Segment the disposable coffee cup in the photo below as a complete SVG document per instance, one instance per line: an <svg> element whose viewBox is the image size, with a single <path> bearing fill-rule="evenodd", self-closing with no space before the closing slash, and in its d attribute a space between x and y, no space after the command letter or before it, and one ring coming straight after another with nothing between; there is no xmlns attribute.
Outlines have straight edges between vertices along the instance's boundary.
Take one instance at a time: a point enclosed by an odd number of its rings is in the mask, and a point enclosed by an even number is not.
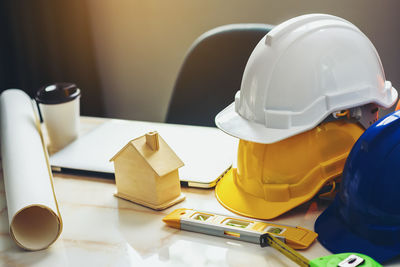
<svg viewBox="0 0 400 267"><path fill-rule="evenodd" d="M50 143L50 151L54 152L61 149L78 137L79 131L80 103L80 97L81 93L79 88L74 83L57 83L49 85L40 88L37 93L35 98L39 105L39 107L48 135Z"/></svg>

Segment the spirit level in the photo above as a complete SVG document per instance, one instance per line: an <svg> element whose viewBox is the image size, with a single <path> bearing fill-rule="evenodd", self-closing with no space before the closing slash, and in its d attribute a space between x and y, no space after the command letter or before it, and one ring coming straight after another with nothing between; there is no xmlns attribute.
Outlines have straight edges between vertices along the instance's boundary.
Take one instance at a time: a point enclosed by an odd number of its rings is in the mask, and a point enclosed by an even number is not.
<svg viewBox="0 0 400 267"><path fill-rule="evenodd" d="M282 241L292 248L297 249L305 249L311 245L318 235L313 231L300 227L294 227L253 220L237 218L202 212L190 209L186 209L177 209L162 219L169 226L180 229L228 238L260 244L260 236L265 233L269 233Z"/></svg>
<svg viewBox="0 0 400 267"><path fill-rule="evenodd" d="M293 249L304 249L311 245L318 235L314 232L301 227L294 227L269 223L265 222L230 217L187 209L182 208L174 211L162 219L169 226L180 229L239 240L260 244L261 247L270 246L277 250L300 266L304 267L308 266L313 267L324 267L328 266L333 267L383 267L371 258L365 255L357 253L344 253L331 255L310 260L305 257Z"/></svg>
<svg viewBox="0 0 400 267"><path fill-rule="evenodd" d="M356 253L347 253L335 254L322 257L310 260L288 246L277 238L272 235L268 233L266 233L260 236L260 243L261 247L270 246L274 248L296 263L300 266L305 267L324 267L328 266L335 267L379 267L383 266L368 256L362 254Z"/></svg>

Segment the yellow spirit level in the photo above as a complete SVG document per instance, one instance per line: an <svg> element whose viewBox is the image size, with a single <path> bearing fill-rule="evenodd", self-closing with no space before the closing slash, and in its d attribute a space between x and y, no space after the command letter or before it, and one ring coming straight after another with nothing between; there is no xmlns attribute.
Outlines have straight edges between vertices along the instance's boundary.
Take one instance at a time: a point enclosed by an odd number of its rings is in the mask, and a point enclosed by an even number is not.
<svg viewBox="0 0 400 267"><path fill-rule="evenodd" d="M168 226L180 229L228 238L260 244L260 238L262 234L268 233L277 238L292 248L297 249L304 249L310 246L317 237L317 233L299 226L295 227L254 220L243 219L197 211L195 210L182 208L174 211L162 219Z"/></svg>

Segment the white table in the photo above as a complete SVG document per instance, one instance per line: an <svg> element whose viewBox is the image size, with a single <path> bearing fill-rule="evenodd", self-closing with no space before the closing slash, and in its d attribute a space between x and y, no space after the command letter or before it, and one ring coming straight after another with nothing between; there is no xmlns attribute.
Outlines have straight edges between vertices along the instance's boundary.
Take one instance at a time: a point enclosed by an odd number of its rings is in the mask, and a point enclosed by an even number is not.
<svg viewBox="0 0 400 267"><path fill-rule="evenodd" d="M48 249L36 252L30 252L24 251L17 247L11 239L8 232L8 222L3 179L0 180L0 266L188 266L269 266L273 267L284 266L297 266L271 247L262 248L255 244L240 242L222 238L178 230L165 226L161 219L170 212L177 208L190 208L222 214L236 216L221 206L215 198L213 189L205 189L183 188L183 192L186 196L186 200L166 210L158 212L124 200L114 197L115 187L114 181L90 177L56 174L54 183L58 201L64 224L64 229L59 239ZM313 200L285 214L274 221L282 224L297 225L312 229L316 218L325 209L329 203L321 200ZM331 254L316 241L313 245L302 253L310 259ZM82 130L85 131L105 120L100 119L83 118ZM388 266L400 266L399 257Z"/></svg>

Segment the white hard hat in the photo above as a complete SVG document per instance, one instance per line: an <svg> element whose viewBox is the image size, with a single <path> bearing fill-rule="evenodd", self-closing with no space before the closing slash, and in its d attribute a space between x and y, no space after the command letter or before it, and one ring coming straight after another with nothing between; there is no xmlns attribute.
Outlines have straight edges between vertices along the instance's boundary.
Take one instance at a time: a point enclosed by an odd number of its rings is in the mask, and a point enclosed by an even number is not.
<svg viewBox="0 0 400 267"><path fill-rule="evenodd" d="M273 143L303 132L313 128L334 112L373 103L385 108L391 107L397 100L397 91L392 87L391 82L386 81L382 65L378 54L372 43L356 26L345 20L334 16L322 14L311 14L297 17L289 20L279 25L269 32L256 46L249 59L244 72L240 91L236 94L234 102L218 114L215 120L218 127L230 135L246 140L259 143Z"/></svg>

